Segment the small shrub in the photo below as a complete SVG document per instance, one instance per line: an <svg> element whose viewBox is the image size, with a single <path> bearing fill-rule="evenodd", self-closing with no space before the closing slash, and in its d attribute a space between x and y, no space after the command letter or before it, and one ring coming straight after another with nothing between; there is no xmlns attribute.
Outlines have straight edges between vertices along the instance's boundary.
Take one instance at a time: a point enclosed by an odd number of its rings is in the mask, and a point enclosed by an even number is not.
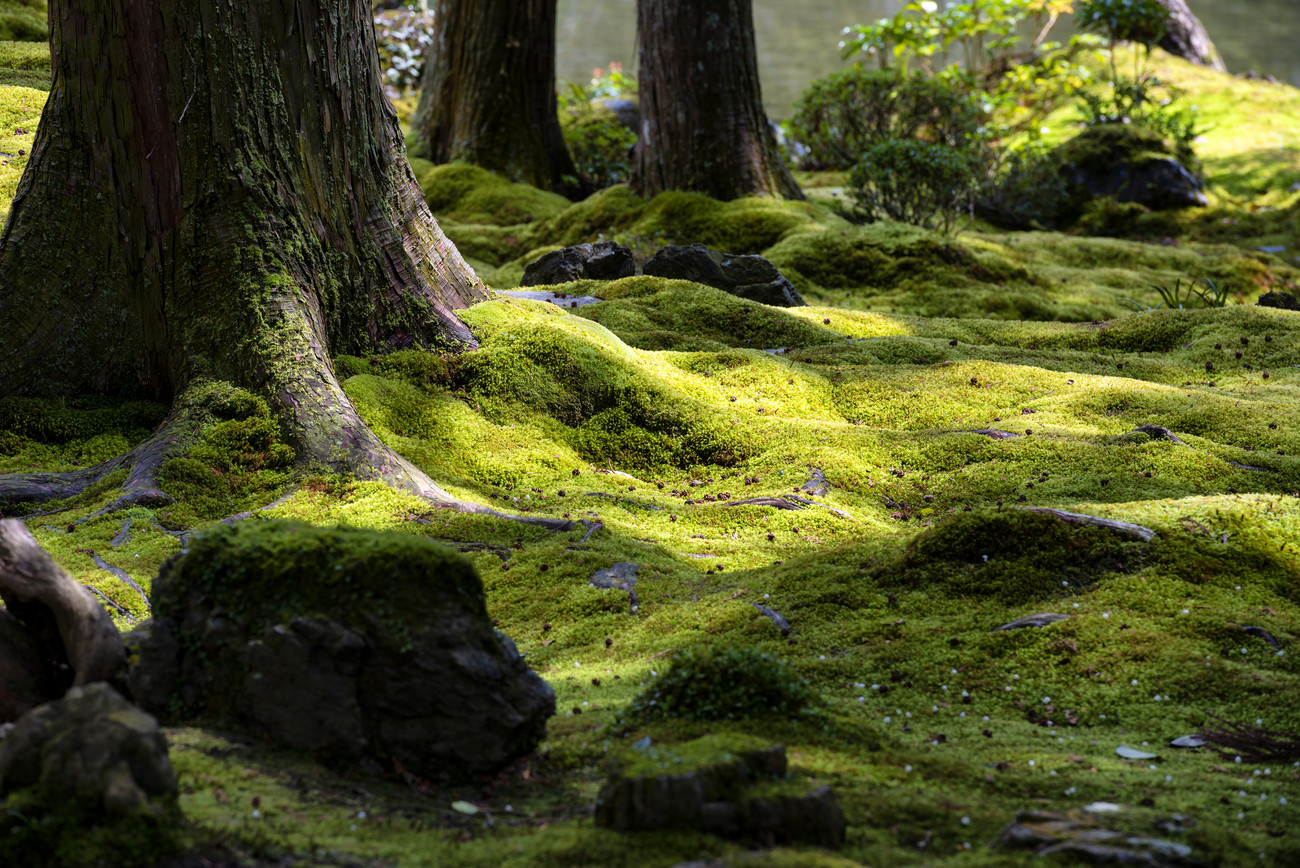
<svg viewBox="0 0 1300 868"><path fill-rule="evenodd" d="M986 165L983 155L974 147L956 148L922 141L893 139L882 141L870 147L850 175L850 194L858 209L871 221L887 218L948 233L962 213L971 211L973 199Z"/></svg>
<svg viewBox="0 0 1300 868"><path fill-rule="evenodd" d="M590 193L628 180L631 170L630 153L637 140L637 134L627 127L615 112L605 104L606 100L635 100L638 92L636 79L622 70L621 64L611 63L608 70L596 69L590 82L585 87L572 83L557 96L562 131L579 176L571 180Z"/></svg>
<svg viewBox="0 0 1300 868"><path fill-rule="evenodd" d="M1061 173L1059 161L1054 158L1050 150L1040 145L1031 145L1009 153L978 193L976 209L980 216L1001 227L1018 230L1055 228L1063 221L1071 207L1071 195L1068 184Z"/></svg>
<svg viewBox="0 0 1300 868"><path fill-rule="evenodd" d="M795 669L776 657L748 648L706 646L687 649L676 656L668 669L632 700L625 713L630 717L643 721L666 719L693 721L740 720L755 718L795 718L812 714L821 703L813 688Z"/></svg>
<svg viewBox="0 0 1300 868"><path fill-rule="evenodd" d="M848 170L855 166L870 147L886 139L912 139L950 147L960 147L979 136L988 117L980 100L972 95L970 81L957 73L931 77L923 74L909 75L897 69L871 71L857 66L816 81L802 94L787 125L790 137L808 150L803 168Z"/></svg>

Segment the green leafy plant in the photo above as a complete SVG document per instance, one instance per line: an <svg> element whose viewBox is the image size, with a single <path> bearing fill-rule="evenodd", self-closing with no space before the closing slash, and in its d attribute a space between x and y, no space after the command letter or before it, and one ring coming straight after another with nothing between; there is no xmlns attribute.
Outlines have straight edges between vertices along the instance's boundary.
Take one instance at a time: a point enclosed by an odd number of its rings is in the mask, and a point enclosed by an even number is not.
<svg viewBox="0 0 1300 868"><path fill-rule="evenodd" d="M1070 209L1071 191L1052 150L1037 139L1031 139L1024 146L1002 153L998 165L978 192L976 202L976 213L999 226L1015 229L1048 229L1057 227Z"/></svg>
<svg viewBox="0 0 1300 868"><path fill-rule="evenodd" d="M975 194L986 171L986 164L979 150L970 147L955 149L939 144L914 140L886 139L870 147L850 175L850 195L861 213L871 222L884 217L949 233L960 216L973 210Z"/></svg>
<svg viewBox="0 0 1300 868"><path fill-rule="evenodd" d="M807 149L804 168L851 169L873 145L888 139L916 139L956 149L984 135L989 114L971 79L956 71L933 77L921 73L907 74L902 69L870 70L858 65L816 81L801 95L786 126L788 135Z"/></svg>
<svg viewBox="0 0 1300 868"><path fill-rule="evenodd" d="M568 180L587 191L592 191L627 181L631 170L630 153L637 140L636 133L628 128L604 101L615 99L636 100L637 83L634 77L624 72L620 63L610 63L608 70L596 69L590 82L585 86L570 82L557 98L561 127L578 175Z"/></svg>
<svg viewBox="0 0 1300 868"><path fill-rule="evenodd" d="M425 57L433 38L433 15L424 9L422 4L405 4L377 11L374 17L375 31L385 89L390 98L400 98L413 92L419 87Z"/></svg>
<svg viewBox="0 0 1300 868"><path fill-rule="evenodd" d="M684 650L675 657L668 670L654 679L627 707L625 715L633 720L644 721L665 719L714 721L759 718L796 718L811 715L822 704L816 692L796 670L779 658L750 648L722 646L703 646Z"/></svg>
<svg viewBox="0 0 1300 868"><path fill-rule="evenodd" d="M1184 286L1180 278L1173 287L1152 284L1151 288L1156 289L1163 301L1153 306L1144 306L1131 299L1120 299L1121 303L1137 311L1146 311L1162 309L1221 308L1227 306L1230 291L1226 283L1221 289L1209 277L1196 281L1191 281ZM1205 283L1205 289L1199 287L1197 283Z"/></svg>

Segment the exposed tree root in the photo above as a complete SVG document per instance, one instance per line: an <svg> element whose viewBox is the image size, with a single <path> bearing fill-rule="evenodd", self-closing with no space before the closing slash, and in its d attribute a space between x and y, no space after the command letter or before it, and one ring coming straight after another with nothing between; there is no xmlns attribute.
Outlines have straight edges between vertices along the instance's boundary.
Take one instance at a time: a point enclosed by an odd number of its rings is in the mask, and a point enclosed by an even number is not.
<svg viewBox="0 0 1300 868"><path fill-rule="evenodd" d="M1288 762L1300 759L1300 733L1266 729L1261 727L1230 721L1209 713L1208 717L1217 725L1204 727L1199 734L1201 738L1217 747L1221 754L1239 756L1247 762L1255 763L1270 762Z"/></svg>

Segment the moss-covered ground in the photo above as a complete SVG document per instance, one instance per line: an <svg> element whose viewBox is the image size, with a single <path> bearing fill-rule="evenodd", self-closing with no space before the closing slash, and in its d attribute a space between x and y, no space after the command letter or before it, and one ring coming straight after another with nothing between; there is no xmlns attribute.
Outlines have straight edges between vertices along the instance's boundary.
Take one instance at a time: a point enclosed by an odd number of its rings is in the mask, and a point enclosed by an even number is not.
<svg viewBox="0 0 1300 868"><path fill-rule="evenodd" d="M427 535L467 550L483 577L490 612L557 692L560 710L540 751L493 778L461 783L331 771L307 758L197 727L170 731L184 808L200 840L285 864L662 866L708 858L744 866L1034 865L1038 857L988 846L1019 811L1114 802L1113 828L1186 842L1211 866L1300 864L1300 757L1262 761L1166 745L1217 720L1300 732L1300 315L1251 305L1262 289L1295 285L1290 260L1255 250L1266 214L1294 236L1297 151L1269 147L1268 135L1300 129L1300 95L1288 88L1197 73L1169 64L1218 123L1201 148L1217 200L1206 216L1175 215L1182 234L1153 240L970 231L949 239L898 225L851 226L831 205L834 177L810 203L718 202L680 193L645 202L617 187L575 204L459 166L415 168L446 229L495 288L515 286L533 251L605 236L633 243L641 256L672 240L769 255L812 305L791 310L759 306L695 284L639 278L569 288L606 299L578 309L502 297L464 312L482 349L451 359L413 352L338 360L346 391L378 434L455 494L513 513L600 521L591 537L432 508L378 484L317 477L260 515ZM837 854L783 847L761 853L697 833L612 833L590 822L606 756L645 736L668 746L709 732L772 738L787 745L793 774L832 784L849 820L848 844ZM811 682L825 704L797 720L637 724L618 715L680 649L717 642L774 654ZM55 514L28 518L33 533L72 574L118 604L121 626L148 614L140 594L98 562L121 570L147 592L161 562L183 545L176 532L206 524L219 504L163 515L139 509L78 523L114 497L105 485ZM0 471L86 466L143 437L163 407L93 404L1 407ZM1147 284L1207 276L1232 286L1244 302L1219 309L1130 312L1120 298L1159 300ZM262 407L217 423L194 461L217 473L271 452L270 433L253 443ZM1038 506L1126 521L1155 531L1148 541L1026 510ZM635 609L625 591L592 587L591 575L620 561L638 564ZM269 503L283 488L251 476L228 493L240 508ZM1046 627L992 633L996 626L1038 612L1068 616ZM1119 745L1151 750L1159 759L1121 759ZM787 636L756 605L788 619ZM0 87L0 100L19 101L27 91ZM1215 228L1235 218L1242 238Z"/></svg>

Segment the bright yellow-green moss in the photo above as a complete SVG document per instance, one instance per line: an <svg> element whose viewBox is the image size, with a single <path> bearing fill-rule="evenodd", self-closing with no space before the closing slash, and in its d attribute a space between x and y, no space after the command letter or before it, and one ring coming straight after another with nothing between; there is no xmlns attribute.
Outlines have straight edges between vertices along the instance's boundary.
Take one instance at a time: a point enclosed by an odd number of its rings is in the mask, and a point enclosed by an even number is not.
<svg viewBox="0 0 1300 868"><path fill-rule="evenodd" d="M10 203L17 190L18 183L26 166L47 94L43 91L24 86L0 85L0 204L0 220L7 219Z"/></svg>

